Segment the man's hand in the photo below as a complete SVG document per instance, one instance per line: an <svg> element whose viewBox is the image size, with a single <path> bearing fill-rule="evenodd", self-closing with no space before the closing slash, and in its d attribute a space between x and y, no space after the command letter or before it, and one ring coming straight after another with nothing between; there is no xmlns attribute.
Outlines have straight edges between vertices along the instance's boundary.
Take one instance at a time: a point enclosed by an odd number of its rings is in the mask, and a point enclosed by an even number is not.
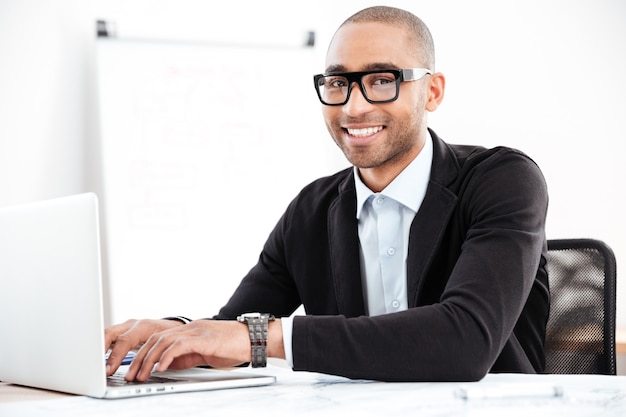
<svg viewBox="0 0 626 417"><path fill-rule="evenodd" d="M226 367L235 366L251 360L250 340L246 325L235 321L207 320L197 320L183 326L177 326L151 335L137 353L126 375L126 379L143 381L147 379L153 370L161 372L170 369L185 369L196 366L207 365L214 367Z"/></svg>
<svg viewBox="0 0 626 417"><path fill-rule="evenodd" d="M123 323L115 325L105 329L105 352L111 349L111 352L107 361L107 376L112 375L118 368L128 352L133 349L137 349L152 335L167 329L182 326L182 323L174 320L129 320Z"/></svg>
<svg viewBox="0 0 626 417"><path fill-rule="evenodd" d="M170 369L185 369L202 365L208 365L214 367L232 367L251 360L251 349L248 329L246 324L235 321L209 320L199 320L186 324L170 320L131 320L105 330L106 347L113 347L107 365L107 375L111 375L119 366L122 360L131 349L141 346L129 368L124 379L142 381L147 380L153 370L161 372ZM268 340L268 356L283 358L285 357L280 319L269 323Z"/></svg>

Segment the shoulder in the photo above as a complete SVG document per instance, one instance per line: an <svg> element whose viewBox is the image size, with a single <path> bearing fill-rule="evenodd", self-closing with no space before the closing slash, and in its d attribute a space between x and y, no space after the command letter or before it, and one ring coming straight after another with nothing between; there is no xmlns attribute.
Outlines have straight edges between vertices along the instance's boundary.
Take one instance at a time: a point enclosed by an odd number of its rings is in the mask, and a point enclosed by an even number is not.
<svg viewBox="0 0 626 417"><path fill-rule="evenodd" d="M476 178L482 175L501 175L505 172L528 172L528 175L543 179L542 173L535 161L522 151L514 148L503 146L488 148L478 145L455 144L449 143L440 138L434 131L430 130L434 145L433 162L431 173L431 181L453 190L462 184L467 185L467 181L472 178Z"/></svg>
<svg viewBox="0 0 626 417"><path fill-rule="evenodd" d="M468 178L476 178L484 176L506 176L534 178L542 182L544 181L543 175L539 166L529 155L518 149L505 146L500 146L489 148L477 145L471 145L449 144L439 139L439 161L444 163L447 168L445 171L450 174L450 167L454 165L456 173L453 177L456 183L462 182L467 183Z"/></svg>
<svg viewBox="0 0 626 417"><path fill-rule="evenodd" d="M491 149L481 148L476 148L466 153L467 149L462 149L459 155L459 173L451 188L465 203L469 203L476 207L480 207L492 209L497 207L511 211L519 211L525 208L530 208L538 213L543 213L548 203L548 188L543 173L535 161L522 151L513 148L500 146Z"/></svg>
<svg viewBox="0 0 626 417"><path fill-rule="evenodd" d="M503 194L514 193L525 193L540 199L547 199L547 186L542 172L537 163L528 155L521 150L505 146L500 146L489 148L477 145L451 144L444 141L432 132L435 145L435 149L431 180L442 185L458 196L462 195L466 198L472 195L477 195L484 199L487 194L494 198L504 198Z"/></svg>
<svg viewBox="0 0 626 417"><path fill-rule="evenodd" d="M479 168L488 169L488 167L497 164L508 164L516 162L538 167L534 160L521 150L504 146L500 146L492 148L486 148L482 146L468 145L459 145L451 144L447 146L452 152L461 170L475 169Z"/></svg>
<svg viewBox="0 0 626 417"><path fill-rule="evenodd" d="M525 184L532 183L532 188L536 189L545 188L545 180L541 170L534 160L525 153L517 149L501 146L493 148L476 151L469 155L465 161L464 169L460 171L477 178L492 177L494 182L513 187Z"/></svg>
<svg viewBox="0 0 626 417"><path fill-rule="evenodd" d="M445 141L441 138L431 129L428 129L433 140L435 162L443 165L449 168L452 164L460 169L466 169L475 167L481 165L488 165L495 162L505 160L524 160L529 163L536 165L534 161L530 157L520 150L511 147L501 146L490 148L481 145L459 144L455 144Z"/></svg>

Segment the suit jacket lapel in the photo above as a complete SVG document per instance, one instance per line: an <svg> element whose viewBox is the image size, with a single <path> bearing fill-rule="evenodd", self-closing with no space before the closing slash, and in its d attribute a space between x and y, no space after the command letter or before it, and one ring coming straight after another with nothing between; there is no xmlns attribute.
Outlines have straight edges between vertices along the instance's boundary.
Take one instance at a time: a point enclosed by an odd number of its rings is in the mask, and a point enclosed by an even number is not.
<svg viewBox="0 0 626 417"><path fill-rule="evenodd" d="M331 204L328 214L329 242L331 265L339 313L349 317L357 317L365 314L361 277L359 253L358 228L356 216L356 192L354 186L353 170L339 187L339 194L336 200Z"/></svg>
<svg viewBox="0 0 626 417"><path fill-rule="evenodd" d="M419 293L424 283L425 273L432 261L435 253L441 242L450 217L454 210L458 199L456 195L446 187L458 176L459 168L456 159L452 151L434 132L430 131L433 141L433 161L431 171L431 177L425 197L419 210L412 223L410 231L407 265L407 294L409 307L414 307L417 303Z"/></svg>

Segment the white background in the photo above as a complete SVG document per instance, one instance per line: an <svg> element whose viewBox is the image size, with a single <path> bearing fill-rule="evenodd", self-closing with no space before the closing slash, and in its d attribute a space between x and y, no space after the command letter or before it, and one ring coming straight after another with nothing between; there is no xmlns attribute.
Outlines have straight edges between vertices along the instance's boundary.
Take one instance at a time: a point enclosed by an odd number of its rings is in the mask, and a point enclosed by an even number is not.
<svg viewBox="0 0 626 417"><path fill-rule="evenodd" d="M626 169L623 162L626 120L626 24L626 3L618 0L542 0L510 1L484 0L396 1L322 0L308 3L284 0L215 2L200 0L0 0L0 206L98 189L100 168L95 21L100 18L116 22L118 37L252 44L300 44L309 29L317 33L312 74L323 70L325 49L337 25L356 10L377 3L406 7L424 19L433 33L437 50L437 69L447 75L446 99L432 116L430 125L448 142L515 146L532 156L541 166L549 185L551 200L547 230L549 238L584 237L600 238L612 246L620 263L626 253L624 206ZM328 159L320 163L327 168L346 165L323 128L320 112L312 112L303 119L301 128L291 133L296 144L303 132L320 131L317 141L326 141ZM293 97L293 110L265 121L269 129L282 129L281 120L298 114L317 99L312 88L307 97ZM168 288L160 288L160 298L135 294L132 310L148 315L168 298ZM626 325L626 289L618 281L618 325ZM307 158L293 149L283 156L286 165L289 158ZM209 305L200 309L205 316L214 314L219 306ZM194 310L175 307L168 314L194 314ZM277 210L262 225L273 224L283 211ZM241 254L241 259L256 259L261 243L256 251ZM219 278L233 286L241 274ZM171 283L194 289L182 276ZM136 276L138 280L150 288L151 276ZM272 66L273 62L255 62L250 65ZM291 68L274 68L288 75ZM250 149L261 157L263 150Z"/></svg>

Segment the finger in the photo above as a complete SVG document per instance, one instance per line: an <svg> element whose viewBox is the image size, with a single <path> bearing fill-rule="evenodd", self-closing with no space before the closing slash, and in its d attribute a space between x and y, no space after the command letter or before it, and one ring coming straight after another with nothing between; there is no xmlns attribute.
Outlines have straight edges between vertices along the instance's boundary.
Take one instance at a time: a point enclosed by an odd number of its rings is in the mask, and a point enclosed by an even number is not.
<svg viewBox="0 0 626 417"><path fill-rule="evenodd" d="M115 344L112 349L110 353L106 362L106 372L107 376L112 375L117 370L128 353L131 350L132 344L121 341Z"/></svg>
<svg viewBox="0 0 626 417"><path fill-rule="evenodd" d="M196 341L194 329L190 327L173 329L156 334L151 337L137 354L126 376L126 380L134 380L143 381L147 379L153 371L157 371L161 372L167 370L170 365L174 360L182 355L186 355L194 353L192 348L188 347L191 345L190 341ZM206 364L201 357L197 356L191 361L187 361L188 367L186 368L201 364Z"/></svg>
<svg viewBox="0 0 626 417"><path fill-rule="evenodd" d="M123 333L127 331L130 326L128 321L124 323L111 326L105 329L104 336L105 334L105 352L109 350L115 342L118 336Z"/></svg>
<svg viewBox="0 0 626 417"><path fill-rule="evenodd" d="M112 348L106 364L106 369L107 377L111 375L117 370L128 353L132 349L139 343L141 339L139 335L131 329L122 334L119 335L112 345Z"/></svg>
<svg viewBox="0 0 626 417"><path fill-rule="evenodd" d="M163 351L160 356L155 371L162 372L170 368L170 365L177 359L182 357L186 358L185 363L186 368L202 364L206 364L198 360L198 354L194 345L194 341L197 344L198 339L193 337L179 337L171 343Z"/></svg>
<svg viewBox="0 0 626 417"><path fill-rule="evenodd" d="M153 370L155 365L160 360L160 352L169 344L168 340L175 340L174 336L167 337L168 331L152 335L141 348L137 353L125 377L126 380L131 381L133 380L144 381L149 377Z"/></svg>
<svg viewBox="0 0 626 417"><path fill-rule="evenodd" d="M149 340L145 342L141 348L137 351L134 359L130 365L124 378L128 381L132 381L136 380L137 375L141 369L146 355L147 351L152 344L149 338Z"/></svg>

